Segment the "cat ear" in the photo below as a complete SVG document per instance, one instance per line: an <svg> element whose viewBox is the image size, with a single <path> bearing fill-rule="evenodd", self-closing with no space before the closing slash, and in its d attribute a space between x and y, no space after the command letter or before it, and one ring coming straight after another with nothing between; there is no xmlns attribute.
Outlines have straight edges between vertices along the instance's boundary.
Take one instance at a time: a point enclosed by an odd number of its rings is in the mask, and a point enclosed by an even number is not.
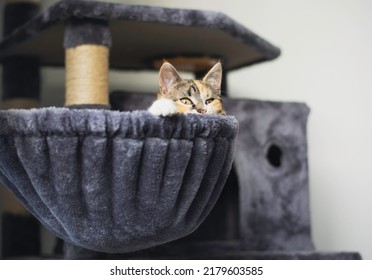
<svg viewBox="0 0 372 280"><path fill-rule="evenodd" d="M212 68L205 76L203 79L203 81L209 84L215 88L216 90L220 90L221 86L222 76L222 66L220 62L217 62Z"/></svg>
<svg viewBox="0 0 372 280"><path fill-rule="evenodd" d="M182 80L175 68L169 63L168 62L164 62L160 69L159 74L159 80L160 92L164 93L168 92L170 88L173 84L178 82Z"/></svg>

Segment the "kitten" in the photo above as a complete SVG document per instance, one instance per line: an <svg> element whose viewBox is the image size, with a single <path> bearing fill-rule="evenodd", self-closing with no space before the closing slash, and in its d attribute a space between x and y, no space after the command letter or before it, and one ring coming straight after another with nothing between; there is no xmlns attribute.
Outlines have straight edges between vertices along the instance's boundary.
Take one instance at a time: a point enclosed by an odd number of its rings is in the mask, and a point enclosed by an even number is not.
<svg viewBox="0 0 372 280"><path fill-rule="evenodd" d="M151 113L158 116L167 116L179 113L212 114L225 115L221 98L221 91L220 91L222 76L222 67L220 62L216 63L212 68L205 76L202 80L194 80L182 79L174 67L169 62L164 62L159 71L159 92L157 97L158 99L152 104L148 110Z"/></svg>

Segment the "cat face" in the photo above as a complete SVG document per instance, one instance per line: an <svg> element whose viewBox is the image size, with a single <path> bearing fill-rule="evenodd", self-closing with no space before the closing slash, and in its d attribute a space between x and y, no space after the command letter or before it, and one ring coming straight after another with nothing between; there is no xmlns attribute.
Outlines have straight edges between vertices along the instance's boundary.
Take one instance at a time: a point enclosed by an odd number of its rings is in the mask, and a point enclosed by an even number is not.
<svg viewBox="0 0 372 280"><path fill-rule="evenodd" d="M162 66L159 72L159 90L158 99L168 99L173 101L176 106L178 113L212 114L225 114L222 103L220 90L222 77L222 67L219 61L205 76L202 80L198 80L182 79L174 67L166 61Z"/></svg>

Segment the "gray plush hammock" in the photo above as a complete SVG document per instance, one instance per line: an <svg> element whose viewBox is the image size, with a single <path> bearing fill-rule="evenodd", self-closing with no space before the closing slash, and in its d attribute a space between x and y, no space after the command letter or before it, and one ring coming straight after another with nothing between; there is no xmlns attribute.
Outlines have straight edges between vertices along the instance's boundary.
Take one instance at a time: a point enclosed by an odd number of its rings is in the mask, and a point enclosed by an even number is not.
<svg viewBox="0 0 372 280"><path fill-rule="evenodd" d="M233 156L233 140L236 134L238 125L234 117L185 115L163 118L153 116L145 111L127 112L120 112L105 110L53 108L26 110L9 110L0 112L0 178L26 207L33 214L49 229L58 236L68 242L88 249L106 252L127 252L146 248L182 237L194 231L208 214L218 198L232 164Z"/></svg>

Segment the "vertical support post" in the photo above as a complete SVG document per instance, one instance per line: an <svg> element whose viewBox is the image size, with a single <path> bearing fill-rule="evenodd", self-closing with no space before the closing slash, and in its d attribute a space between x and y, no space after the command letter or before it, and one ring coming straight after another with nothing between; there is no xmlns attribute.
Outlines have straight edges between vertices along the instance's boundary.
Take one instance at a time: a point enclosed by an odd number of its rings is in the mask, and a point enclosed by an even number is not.
<svg viewBox="0 0 372 280"><path fill-rule="evenodd" d="M27 56L14 56L6 58L3 62L3 106L5 109L16 108L22 108L26 109L40 106L39 105L40 97L40 64L38 58ZM3 35L5 37L12 33L17 28L21 26L34 16L36 15L40 8L39 1L37 0L6 0L4 10Z"/></svg>
<svg viewBox="0 0 372 280"><path fill-rule="evenodd" d="M38 58L27 56L12 56L4 59L3 62L3 71L2 75L3 85L3 109L28 109L38 107L40 106L40 64Z"/></svg>
<svg viewBox="0 0 372 280"><path fill-rule="evenodd" d="M107 21L86 19L72 19L66 24L65 29L64 45L66 54L65 58L66 74L66 92L65 105L71 107L100 107L105 108L109 107L108 86L109 56L109 49L111 46L111 35Z"/></svg>
<svg viewBox="0 0 372 280"><path fill-rule="evenodd" d="M109 50L111 46L111 35L108 22L103 20L81 19L75 18L66 23L65 28L64 40L65 56L66 80L66 85L65 106L75 108L109 108L108 80L109 68ZM72 245L65 242L64 246L65 258L70 259L102 258L103 253L99 253Z"/></svg>
<svg viewBox="0 0 372 280"><path fill-rule="evenodd" d="M1 204L2 208L1 231L1 258L13 258L19 256L36 255L40 255L40 224L4 186L1 186ZM2 97L4 110L13 108L24 109L38 107L40 102L40 64L38 58L27 56L14 56L6 58L3 62L2 85L3 96ZM3 33L4 37L10 34L15 29L24 24L38 12L40 7L38 0L5 0L4 12Z"/></svg>

